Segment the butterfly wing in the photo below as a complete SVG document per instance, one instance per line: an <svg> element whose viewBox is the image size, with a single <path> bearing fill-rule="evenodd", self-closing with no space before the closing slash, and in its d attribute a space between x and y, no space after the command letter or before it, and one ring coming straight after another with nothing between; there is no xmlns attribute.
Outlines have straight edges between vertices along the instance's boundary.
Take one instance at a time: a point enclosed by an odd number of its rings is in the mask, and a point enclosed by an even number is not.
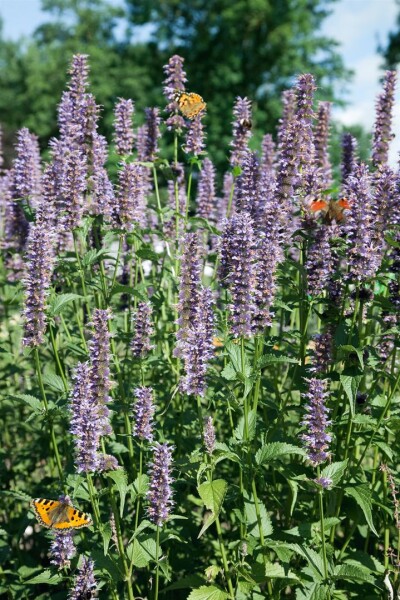
<svg viewBox="0 0 400 600"><path fill-rule="evenodd" d="M90 516L68 504L58 501L39 498L32 501L32 505L39 522L46 527L57 530L61 530L65 531L73 529L78 529L93 524Z"/></svg>
<svg viewBox="0 0 400 600"><path fill-rule="evenodd" d="M178 105L179 109L184 116L192 120L193 119L204 110L206 109L206 104L203 99L199 94L192 92L189 93L185 92L177 92L175 98Z"/></svg>
<svg viewBox="0 0 400 600"><path fill-rule="evenodd" d="M313 212L323 211L327 211L328 209L328 204L326 201L322 200L315 200L317 201L313 201L310 206L310 210Z"/></svg>

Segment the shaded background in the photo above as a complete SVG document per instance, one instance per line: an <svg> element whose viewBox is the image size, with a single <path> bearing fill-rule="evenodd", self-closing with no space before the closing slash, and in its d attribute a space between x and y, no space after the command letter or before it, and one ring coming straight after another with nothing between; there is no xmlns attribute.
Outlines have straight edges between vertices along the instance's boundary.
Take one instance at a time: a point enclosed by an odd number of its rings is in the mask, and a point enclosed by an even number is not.
<svg viewBox="0 0 400 600"><path fill-rule="evenodd" d="M310 71L317 77L319 99L335 101L335 130L352 130L359 139L362 153L366 152L367 136L373 124L374 102L383 68L395 68L399 60L398 3L394 0L232 0L162 0L0 0L2 27L0 38L0 119L4 129L6 156L11 157L16 130L25 125L40 136L42 148L46 148L49 138L57 134L56 107L65 84L67 67L73 53L82 52L90 54L92 92L104 108L102 130L110 139L113 106L118 97L131 97L135 102L137 111L136 124L140 124L144 106L166 105L162 95L163 65L174 52L184 56L189 81L188 89L201 93L209 106L206 119L210 155L221 169L226 167L226 150L231 132L232 106L236 95L247 95L254 103L254 146L265 132L273 132L280 114L280 94L291 85L298 73ZM400 146L400 140L394 140L390 159L395 162ZM400 128L400 98L395 116L395 129ZM333 154L339 152L334 143Z"/></svg>

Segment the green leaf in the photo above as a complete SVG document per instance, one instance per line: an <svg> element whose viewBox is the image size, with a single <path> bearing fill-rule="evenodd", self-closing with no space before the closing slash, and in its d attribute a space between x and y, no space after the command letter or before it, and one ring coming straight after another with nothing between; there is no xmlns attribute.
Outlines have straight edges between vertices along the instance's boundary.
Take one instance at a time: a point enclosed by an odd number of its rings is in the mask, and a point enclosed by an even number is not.
<svg viewBox="0 0 400 600"><path fill-rule="evenodd" d="M55 297L51 300L49 310L49 315L54 316L63 312L62 309L68 304L75 300L83 298L83 296L73 293L69 293L65 294L62 294Z"/></svg>
<svg viewBox="0 0 400 600"><path fill-rule="evenodd" d="M357 348L352 345L340 345L338 348L339 356L340 358L340 353L344 353L347 357L351 354L356 354L358 358L361 368L362 369L364 369L364 365L363 350L359 348Z"/></svg>
<svg viewBox="0 0 400 600"><path fill-rule="evenodd" d="M136 251L136 255L144 260L149 260L155 263L157 263L160 258L160 255L155 252L149 247L145 247L143 246Z"/></svg>
<svg viewBox="0 0 400 600"><path fill-rule="evenodd" d="M229 356L234 369L236 372L241 374L243 379L250 376L251 372L251 368L247 354L244 351L243 356L243 366L242 363L242 354L241 345L237 343L233 343L231 340L225 343L225 348Z"/></svg>
<svg viewBox="0 0 400 600"><path fill-rule="evenodd" d="M340 376L340 381L347 396L348 397L351 414L353 417L355 413L355 407L357 390L362 378L362 374L352 375L347 373L351 369L346 369L346 375L344 371Z"/></svg>
<svg viewBox="0 0 400 600"><path fill-rule="evenodd" d="M227 481L220 479L218 479L211 482L205 482L198 487L198 491L199 495L207 509L211 511L211 515L206 520L198 536L199 538L204 533L215 520L215 518L219 515L227 488Z"/></svg>
<svg viewBox="0 0 400 600"><path fill-rule="evenodd" d="M15 395L9 396L10 398L15 399L21 400L30 406L32 409L36 414L43 413L44 409L40 400L33 396L25 394L17 394Z"/></svg>
<svg viewBox="0 0 400 600"><path fill-rule="evenodd" d="M112 537L112 529L110 523L106 523L101 529L101 534L103 539L103 543L104 555L106 556L108 552L109 544Z"/></svg>
<svg viewBox="0 0 400 600"><path fill-rule="evenodd" d="M146 537L144 538L135 538L132 544L128 545L126 552L129 559L135 567L139 568L143 568L147 566L150 561L154 561L156 556L156 543L154 537Z"/></svg>
<svg viewBox="0 0 400 600"><path fill-rule="evenodd" d="M255 411L251 410L248 414L248 419L247 423L248 427L248 439L250 440L254 439L256 431L256 422L257 416ZM242 441L246 438L245 431L245 420L244 415L240 418L237 428L235 428L234 433L235 438L240 441Z"/></svg>
<svg viewBox="0 0 400 600"><path fill-rule="evenodd" d="M292 363L296 364L299 362L298 359L293 358L285 355L281 353L277 354L267 354L262 356L259 360L257 364L257 368L262 368L269 364L278 363Z"/></svg>
<svg viewBox="0 0 400 600"><path fill-rule="evenodd" d="M305 559L312 572L315 579L320 582L324 579L324 564L321 555L311 548L298 544L288 544L288 548L290 548Z"/></svg>
<svg viewBox="0 0 400 600"><path fill-rule="evenodd" d="M344 474L347 467L348 458L344 461L340 461L332 463L326 466L321 472L321 476L331 479L333 485L337 485L340 481Z"/></svg>
<svg viewBox="0 0 400 600"><path fill-rule="evenodd" d="M371 492L368 486L364 484L360 485L348 486L344 488L344 491L347 496L353 497L356 501L358 506L360 507L371 530L376 536L379 536L374 526L372 516L372 507Z"/></svg>
<svg viewBox="0 0 400 600"><path fill-rule="evenodd" d="M31 579L24 582L26 584L42 584L55 585L59 584L62 580L62 576L58 574L54 574L49 570L45 570L39 574Z"/></svg>
<svg viewBox="0 0 400 600"><path fill-rule="evenodd" d="M47 386L48 386L57 392L64 394L66 390L65 390L62 378L51 371L48 371L43 374L43 383Z"/></svg>
<svg viewBox="0 0 400 600"><path fill-rule="evenodd" d="M375 580L373 576L364 568L358 566L354 564L344 564L336 567L334 571L333 578L338 580L343 579L353 581L362 581L374 584Z"/></svg>
<svg viewBox="0 0 400 600"><path fill-rule="evenodd" d="M213 586L202 586L197 589L192 591L186 600L224 600L230 596L218 587L211 585Z"/></svg>
<svg viewBox="0 0 400 600"><path fill-rule="evenodd" d="M268 443L258 450L255 457L256 462L259 466L275 460L276 459L286 455L295 454L305 456L306 452L303 448L290 444L283 442L271 442L273 443Z"/></svg>
<svg viewBox="0 0 400 600"><path fill-rule="evenodd" d="M125 500L128 487L127 478L126 474L123 468L118 469L113 471L107 471L107 477L113 480L118 491L120 495L121 500L120 505L120 516L122 517L123 515Z"/></svg>
<svg viewBox="0 0 400 600"><path fill-rule="evenodd" d="M262 533L265 538L273 533L273 529L271 521L264 504L259 499L258 504L258 508L260 515L260 526L258 522L256 508L255 504L252 498L244 498L244 504L248 533L253 537L257 539L261 539L261 534ZM262 528L260 534L260 527Z"/></svg>

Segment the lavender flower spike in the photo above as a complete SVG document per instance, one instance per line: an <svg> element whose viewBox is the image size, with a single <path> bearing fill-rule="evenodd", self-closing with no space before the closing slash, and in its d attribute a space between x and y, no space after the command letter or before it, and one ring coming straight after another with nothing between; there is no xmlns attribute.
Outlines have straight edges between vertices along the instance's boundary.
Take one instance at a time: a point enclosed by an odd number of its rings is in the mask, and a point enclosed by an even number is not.
<svg viewBox="0 0 400 600"><path fill-rule="evenodd" d="M134 111L134 102L130 99L119 98L114 110L115 118L114 125L115 129L114 136L114 141L117 154L121 156L126 156L131 154L134 140L134 134L132 124L132 119Z"/></svg>
<svg viewBox="0 0 400 600"><path fill-rule="evenodd" d="M140 302L137 307L136 312L133 318L134 332L134 336L131 343L132 354L137 358L143 358L153 347L150 341L150 338L153 333L153 329L151 320L152 314L152 307L150 302Z"/></svg>
<svg viewBox="0 0 400 600"><path fill-rule="evenodd" d="M146 130L145 155L145 161L152 161L156 158L158 151L158 140L161 136L160 130L159 128L161 121L158 108L145 108Z"/></svg>
<svg viewBox="0 0 400 600"><path fill-rule="evenodd" d="M387 163L388 159L389 143L393 137L392 128L392 113L394 102L395 89L397 76L396 71L386 71L385 76L383 91L378 97L376 105L376 118L373 139L373 143L372 161L375 167Z"/></svg>
<svg viewBox="0 0 400 600"><path fill-rule="evenodd" d="M76 553L76 549L73 540L72 532L62 532L56 531L54 534L54 538L51 544L50 552L51 556L50 562L58 567L58 569L67 568L70 566L70 561Z"/></svg>
<svg viewBox="0 0 400 600"><path fill-rule="evenodd" d="M94 575L94 563L90 558L83 557L82 565L79 569L75 582L74 588L69 591L68 600L91 600L95 598L97 585Z"/></svg>
<svg viewBox="0 0 400 600"><path fill-rule="evenodd" d="M127 232L132 231L135 225L141 227L145 225L145 204L146 184L145 171L144 167L135 163L124 163L122 169L118 172L119 183L119 187L117 195L117 201L116 216L120 227Z"/></svg>
<svg viewBox="0 0 400 600"><path fill-rule="evenodd" d="M332 167L330 161L328 149L329 137L329 125L331 106L331 102L320 102L318 108L318 117L315 133L314 140L316 159L320 172L320 177L324 188L326 189L330 187L332 183Z"/></svg>
<svg viewBox="0 0 400 600"><path fill-rule="evenodd" d="M22 198L31 202L33 206L37 206L40 197L41 189L41 176L40 151L37 137L25 127L18 132L16 148L17 156L14 162L14 185L17 198Z"/></svg>
<svg viewBox="0 0 400 600"><path fill-rule="evenodd" d="M134 390L134 394L136 398L136 401L133 407L134 415L134 426L132 435L142 440L147 440L151 442L153 439L153 416L155 411L155 407L153 401L153 389L150 387L139 387Z"/></svg>
<svg viewBox="0 0 400 600"><path fill-rule="evenodd" d="M112 400L109 395L109 391L113 385L110 379L110 334L108 328L108 322L111 318L111 314L108 309L95 309L92 316L93 336L89 346L89 353L91 365L90 377L90 381L93 397L93 402L97 405L99 425L100 429L102 435L109 435L112 431L109 419L109 411L107 404Z"/></svg>
<svg viewBox="0 0 400 600"><path fill-rule="evenodd" d="M197 207L196 212L197 216L210 220L214 217L215 201L215 169L212 162L209 158L205 158L202 165L202 168L199 179L197 199Z"/></svg>
<svg viewBox="0 0 400 600"><path fill-rule="evenodd" d="M54 252L53 246L54 242L51 232L46 229L43 223L37 223L31 227L27 243L26 266L26 274L24 280L25 293L23 314L25 322L24 326L25 334L23 341L24 346L37 346L43 343L46 326L46 318L45 314L47 293L51 283L51 278L53 270Z"/></svg>
<svg viewBox="0 0 400 600"><path fill-rule="evenodd" d="M246 211L234 215L226 222L220 245L220 278L230 291L232 300L230 307L232 330L235 337L242 336L248 336L252 334L252 316L254 300L253 296L255 283L255 277L253 261L254 257L254 234L252 220Z"/></svg>
<svg viewBox="0 0 400 600"><path fill-rule="evenodd" d="M356 154L357 150L357 140L349 133L345 133L342 138L342 150L341 173L341 178L342 184L345 184L349 176L353 174L357 165L357 158Z"/></svg>
<svg viewBox="0 0 400 600"><path fill-rule="evenodd" d="M188 394L204 396L206 385L206 376L208 364L214 353L213 343L214 327L213 299L211 290L204 288L200 293L198 305L195 307L193 320L190 322L185 341L181 346L184 361L185 375L182 381L182 389Z"/></svg>
<svg viewBox="0 0 400 600"><path fill-rule="evenodd" d="M186 124L184 118L179 113L178 105L175 100L175 95L177 91L183 91L187 80L183 65L184 59L178 55L174 55L169 59L168 64L163 67L166 77L164 84L164 94L169 102L165 110L170 113L170 117L166 121L167 128L170 130L176 130L184 128Z"/></svg>
<svg viewBox="0 0 400 600"><path fill-rule="evenodd" d="M171 474L172 455L173 447L164 442L164 444L156 443L154 447L153 461L150 465L150 488L147 496L149 503L148 512L148 516L151 522L160 527L166 522L170 514L173 505L171 485L173 481Z"/></svg>
<svg viewBox="0 0 400 600"><path fill-rule="evenodd" d="M251 102L246 98L237 97L233 112L234 119L233 124L233 138L229 145L232 147L230 161L231 166L241 165L244 151L247 149L248 142L251 136L252 121Z"/></svg>
<svg viewBox="0 0 400 600"><path fill-rule="evenodd" d="M331 437L326 431L330 423L327 417L329 411L325 404L328 393L326 390L327 386L327 381L314 378L304 379L308 384L308 392L303 396L309 401L305 407L306 413L301 424L306 428L306 432L300 436L306 447L308 458L314 467L326 461L330 455L328 450Z"/></svg>
<svg viewBox="0 0 400 600"><path fill-rule="evenodd" d="M191 121L190 126L187 132L186 138L186 142L184 148L184 153L192 154L196 156L200 155L203 150L205 146L204 141L204 135L202 119L204 115L200 113Z"/></svg>
<svg viewBox="0 0 400 600"><path fill-rule="evenodd" d="M215 429L212 417L207 417L203 435L204 439L204 443L206 451L209 455L212 455L215 449L216 438Z"/></svg>
<svg viewBox="0 0 400 600"><path fill-rule="evenodd" d="M75 384L73 390L70 403L71 416L70 430L75 437L76 461L77 473L85 473L97 471L99 464L99 459L98 452L100 444L101 430L101 424L98 418L98 407L93 398L91 383L91 376L89 363L81 363L75 368L74 379Z"/></svg>

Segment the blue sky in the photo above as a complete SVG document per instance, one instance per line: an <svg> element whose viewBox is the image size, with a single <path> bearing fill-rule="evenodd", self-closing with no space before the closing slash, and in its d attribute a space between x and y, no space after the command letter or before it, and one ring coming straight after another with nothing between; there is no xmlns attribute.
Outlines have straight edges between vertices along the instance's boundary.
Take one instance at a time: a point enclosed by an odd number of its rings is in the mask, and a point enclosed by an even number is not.
<svg viewBox="0 0 400 600"><path fill-rule="evenodd" d="M360 123L370 130L373 124L375 99L379 91L379 78L382 74L379 68L382 61L376 50L379 42L385 44L388 32L395 29L397 13L400 9L395 0L339 0L333 7L333 13L324 23L323 32L337 40L340 44L339 49L343 56L346 66L356 71L353 81L349 86L347 98L350 103L347 108L335 110L335 117L346 125ZM17 39L23 35L27 36L42 22L43 14L40 9L41 0L0 0L0 14L3 20L3 35L7 38ZM397 107L395 111L395 131L399 133L392 145L391 154L392 163L397 160L397 154L400 150L400 91L397 96ZM120 0L113 0L113 4L119 4Z"/></svg>

